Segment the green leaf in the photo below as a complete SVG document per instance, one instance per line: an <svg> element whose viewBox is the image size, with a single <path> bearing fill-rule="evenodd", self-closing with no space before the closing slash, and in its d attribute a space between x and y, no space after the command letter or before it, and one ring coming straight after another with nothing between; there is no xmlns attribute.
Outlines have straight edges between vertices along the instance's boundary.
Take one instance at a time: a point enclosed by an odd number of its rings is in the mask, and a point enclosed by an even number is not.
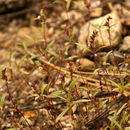
<svg viewBox="0 0 130 130"><path fill-rule="evenodd" d="M78 43L75 43L76 45L80 47L85 51L93 52L86 46L86 45Z"/></svg>
<svg viewBox="0 0 130 130"><path fill-rule="evenodd" d="M125 130L130 130L130 127L126 127Z"/></svg>
<svg viewBox="0 0 130 130"><path fill-rule="evenodd" d="M113 52L111 51L110 51L105 55L104 60L105 64L106 63L109 57L109 55Z"/></svg>
<svg viewBox="0 0 130 130"><path fill-rule="evenodd" d="M61 90L54 92L53 92L49 95L44 95L45 97L50 98L59 98L65 101L67 100L64 98L64 96L63 91L59 91Z"/></svg>
<svg viewBox="0 0 130 130"><path fill-rule="evenodd" d="M1 66L3 70L4 69L6 68L9 69L17 69L14 67L4 65Z"/></svg>
<svg viewBox="0 0 130 130"><path fill-rule="evenodd" d="M81 10L86 10L86 6L85 6L84 2L78 1L74 1L75 6L76 6Z"/></svg>
<svg viewBox="0 0 130 130"><path fill-rule="evenodd" d="M31 57L30 56L29 60L33 60L39 58L41 56L39 55L35 55Z"/></svg>
<svg viewBox="0 0 130 130"><path fill-rule="evenodd" d="M113 8L112 3L111 2L107 2L109 9L112 10Z"/></svg>
<svg viewBox="0 0 130 130"><path fill-rule="evenodd" d="M46 49L45 48L45 52L46 54L54 43L54 41L51 41L48 45Z"/></svg>
<svg viewBox="0 0 130 130"><path fill-rule="evenodd" d="M114 113L113 117L110 118L109 116L109 121L110 119L111 123L110 129L113 130L114 126L114 120L116 116L116 113Z"/></svg>
<svg viewBox="0 0 130 130"><path fill-rule="evenodd" d="M19 68L20 66L23 62L24 60L25 62L26 56L25 54L20 60L18 64L17 65Z"/></svg>
<svg viewBox="0 0 130 130"><path fill-rule="evenodd" d="M38 67L42 65L41 64L39 61L35 61L35 63Z"/></svg>
<svg viewBox="0 0 130 130"><path fill-rule="evenodd" d="M3 68L4 67L0 66L0 80L2 77L2 72Z"/></svg>
<svg viewBox="0 0 130 130"><path fill-rule="evenodd" d="M72 90L75 84L78 80L80 78L76 77L76 79L75 79L70 83L69 88L70 92Z"/></svg>
<svg viewBox="0 0 130 130"><path fill-rule="evenodd" d="M75 128L80 128L76 122L72 121L72 125L73 124Z"/></svg>
<svg viewBox="0 0 130 130"><path fill-rule="evenodd" d="M34 42L33 38L28 35L25 35L25 37L29 39L31 42Z"/></svg>
<svg viewBox="0 0 130 130"><path fill-rule="evenodd" d="M66 46L70 44L70 42L66 42L65 45Z"/></svg>
<svg viewBox="0 0 130 130"><path fill-rule="evenodd" d="M72 41L76 33L76 29L74 28L72 32L71 39Z"/></svg>
<svg viewBox="0 0 130 130"><path fill-rule="evenodd" d="M43 11L43 9L41 9L40 14L44 19L46 19L46 15Z"/></svg>
<svg viewBox="0 0 130 130"><path fill-rule="evenodd" d="M125 87L130 87L130 83L128 83L123 87L127 88Z"/></svg>
<svg viewBox="0 0 130 130"><path fill-rule="evenodd" d="M67 0L66 8L68 11L72 0Z"/></svg>
<svg viewBox="0 0 130 130"><path fill-rule="evenodd" d="M114 127L115 124L118 128L122 129L120 128L122 128L120 124L116 121L116 115L117 117L116 113L116 111L111 119L110 117L109 119L111 122L111 129L115 128Z"/></svg>
<svg viewBox="0 0 130 130"><path fill-rule="evenodd" d="M78 57L79 56L73 56L66 58L65 61L71 60Z"/></svg>
<svg viewBox="0 0 130 130"><path fill-rule="evenodd" d="M43 15L43 10L41 8L40 12L40 15L43 16L44 14Z"/></svg>
<svg viewBox="0 0 130 130"><path fill-rule="evenodd" d="M78 103L84 103L89 101L91 100L82 99L81 100L73 101L71 105L72 106Z"/></svg>
<svg viewBox="0 0 130 130"><path fill-rule="evenodd" d="M55 51L49 50L48 52L56 58L59 58L59 55L54 52Z"/></svg>
<svg viewBox="0 0 130 130"><path fill-rule="evenodd" d="M95 69L93 73L95 74L99 71L103 69L102 68L98 68L96 69Z"/></svg>
<svg viewBox="0 0 130 130"><path fill-rule="evenodd" d="M103 101L100 103L100 107L103 107L104 103L105 105L108 100L104 100L106 101Z"/></svg>
<svg viewBox="0 0 130 130"><path fill-rule="evenodd" d="M56 123L66 114L69 109L69 107L68 107L59 115L58 116L56 119Z"/></svg>
<svg viewBox="0 0 130 130"><path fill-rule="evenodd" d="M24 42L22 43L25 51L28 52L28 47L27 43Z"/></svg>
<svg viewBox="0 0 130 130"><path fill-rule="evenodd" d="M45 90L48 86L48 84L44 84L41 89L41 94L43 94Z"/></svg>
<svg viewBox="0 0 130 130"><path fill-rule="evenodd" d="M67 100L68 104L70 104L71 100L71 95L69 91L68 93Z"/></svg>
<svg viewBox="0 0 130 130"><path fill-rule="evenodd" d="M24 74L28 75L29 73L23 69L20 69L20 72Z"/></svg>
<svg viewBox="0 0 130 130"><path fill-rule="evenodd" d="M113 121L116 126L121 129L122 129L121 125L118 123L119 122L114 119Z"/></svg>
<svg viewBox="0 0 130 130"><path fill-rule="evenodd" d="M127 104L126 102L118 111L116 115L119 115L123 109L124 109Z"/></svg>
<svg viewBox="0 0 130 130"><path fill-rule="evenodd" d="M41 97L37 94L34 94L35 100L35 101L39 99Z"/></svg>
<svg viewBox="0 0 130 130"><path fill-rule="evenodd" d="M122 117L123 125L125 123L126 119L126 113L127 112L123 111L123 116Z"/></svg>
<svg viewBox="0 0 130 130"><path fill-rule="evenodd" d="M122 86L124 86L125 83L124 80L120 74L120 81Z"/></svg>
<svg viewBox="0 0 130 130"><path fill-rule="evenodd" d="M5 129L8 130L18 130L15 128L8 128L10 129Z"/></svg>
<svg viewBox="0 0 130 130"><path fill-rule="evenodd" d="M14 60L14 56L16 52L12 52L11 50L10 55L10 61L13 62Z"/></svg>
<svg viewBox="0 0 130 130"><path fill-rule="evenodd" d="M4 93L1 98L0 103L0 108L3 109L4 104L6 96L7 96L7 93Z"/></svg>
<svg viewBox="0 0 130 130"><path fill-rule="evenodd" d="M115 82L111 80L107 80L109 81L114 85L118 87L119 89L120 87L120 85Z"/></svg>
<svg viewBox="0 0 130 130"><path fill-rule="evenodd" d="M128 118L129 120L130 115L130 114L129 114L125 116L127 122Z"/></svg>

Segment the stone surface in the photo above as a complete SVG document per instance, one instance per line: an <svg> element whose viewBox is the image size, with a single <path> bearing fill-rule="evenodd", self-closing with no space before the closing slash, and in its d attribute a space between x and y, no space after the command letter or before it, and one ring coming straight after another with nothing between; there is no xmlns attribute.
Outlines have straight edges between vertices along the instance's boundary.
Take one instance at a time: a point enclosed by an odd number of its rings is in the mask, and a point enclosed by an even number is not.
<svg viewBox="0 0 130 130"><path fill-rule="evenodd" d="M30 44L34 43L34 40L36 43L36 41L44 39L42 37L42 35L41 30L37 28L34 27L30 28L28 27L24 27L20 29L19 30L17 34L17 38L16 42L23 42L23 41Z"/></svg>
<svg viewBox="0 0 130 130"><path fill-rule="evenodd" d="M123 52L125 52L130 53L130 36L126 36L123 40L123 44L121 46L119 50Z"/></svg>
<svg viewBox="0 0 130 130"><path fill-rule="evenodd" d="M126 8L122 8L123 17L130 18L130 10ZM130 5L129 5L130 6ZM130 8L130 7L129 8Z"/></svg>
<svg viewBox="0 0 130 130"><path fill-rule="evenodd" d="M76 11L72 10L73 11L68 12L68 17L66 13L66 12L61 13L61 15L62 19L67 20L69 16L70 21L71 20L75 20L73 21L80 19L82 15Z"/></svg>
<svg viewBox="0 0 130 130"><path fill-rule="evenodd" d="M98 32L98 34L95 40L96 49L100 48L100 47L109 49L110 47L109 36L107 31L108 27L104 26L102 26L106 23L107 19L109 16L113 18L110 21L111 30L110 28L111 39L111 43L113 47L117 46L119 43L119 41L121 37L122 30L122 26L120 20L116 11L113 11L113 12L106 15L102 17L92 20L88 23L87 23L83 26L82 27L80 31L80 36L79 34L78 42L81 44L86 45L86 40L90 41L90 37L93 33L94 30L97 30ZM83 53L83 48L78 46L77 49L78 53L81 54L82 52L82 55L86 55L86 52Z"/></svg>
<svg viewBox="0 0 130 130"><path fill-rule="evenodd" d="M17 10L22 8L26 6L27 0L0 0L0 13L7 13L8 12Z"/></svg>
<svg viewBox="0 0 130 130"><path fill-rule="evenodd" d="M125 2L123 5L123 6L120 4L115 4L113 7L113 9L117 11L119 16L120 16L121 20L122 23L128 26L130 26L130 2Z"/></svg>
<svg viewBox="0 0 130 130"><path fill-rule="evenodd" d="M80 70L84 71L91 70L93 69L95 65L94 62L86 58L81 58L76 61L78 65L79 63L80 65L79 71Z"/></svg>
<svg viewBox="0 0 130 130"><path fill-rule="evenodd" d="M95 8L91 10L91 12L90 16L93 17L98 17L102 15L103 9L101 8Z"/></svg>

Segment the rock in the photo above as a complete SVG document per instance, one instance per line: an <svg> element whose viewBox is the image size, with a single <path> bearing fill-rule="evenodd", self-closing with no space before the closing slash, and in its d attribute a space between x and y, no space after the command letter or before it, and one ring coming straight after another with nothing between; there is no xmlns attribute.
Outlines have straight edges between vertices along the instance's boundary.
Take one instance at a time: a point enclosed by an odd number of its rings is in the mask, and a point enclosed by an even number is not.
<svg viewBox="0 0 130 130"><path fill-rule="evenodd" d="M128 18L130 18L130 10L126 8L122 8L123 17ZM130 8L130 7L129 6L129 8Z"/></svg>
<svg viewBox="0 0 130 130"><path fill-rule="evenodd" d="M122 23L128 26L130 25L130 9L129 11L130 7L130 2L125 2L122 7L121 4L115 4L113 7L113 9L117 11L119 16L120 16L121 20Z"/></svg>
<svg viewBox="0 0 130 130"><path fill-rule="evenodd" d="M27 0L0 0L0 13L6 13L11 11L15 11L25 7L27 3Z"/></svg>
<svg viewBox="0 0 130 130"><path fill-rule="evenodd" d="M28 27L24 27L20 29L19 30L17 34L17 37L16 41L19 42L23 42L23 41L29 44L31 44L35 42L33 41L37 42L36 41L44 39L43 38L41 31L37 28L35 27L30 28Z"/></svg>
<svg viewBox="0 0 130 130"><path fill-rule="evenodd" d="M95 8L91 10L91 12L90 16L93 17L98 17L102 15L103 9L101 8Z"/></svg>
<svg viewBox="0 0 130 130"><path fill-rule="evenodd" d="M120 48L119 51L130 53L130 36L126 36L123 40L123 43Z"/></svg>
<svg viewBox="0 0 130 130"><path fill-rule="evenodd" d="M67 18L67 16L66 12L61 13L61 15L62 19L67 20L68 19L69 16L70 21L71 20L74 20L75 21L79 19L81 19L81 17L82 15L76 11L72 10L73 11L68 12L68 16Z"/></svg>
<svg viewBox="0 0 130 130"><path fill-rule="evenodd" d="M95 65L94 62L86 58L83 58L79 59L75 62L80 65L79 71L80 70L84 71L91 70L93 69Z"/></svg>
<svg viewBox="0 0 130 130"><path fill-rule="evenodd" d="M120 63L124 61L125 57L118 51L114 51L113 53L110 53L108 57L106 62L109 63L111 63L113 66L115 63L115 58L117 62L118 60L118 63ZM97 55L103 58L103 62L105 57L108 53L109 52L99 52L95 54L97 54ZM114 52L114 57L113 55Z"/></svg>
<svg viewBox="0 0 130 130"><path fill-rule="evenodd" d="M113 12L106 15L102 17L92 20L89 22L88 22L81 28L80 33L78 40L78 42L84 46L86 46L86 40L90 41L90 37L93 33L94 30L97 30L98 32L98 33L95 40L96 49L102 48L106 48L108 49L110 48L109 37L107 30L109 28L103 25L106 23L108 17L110 16L112 19L110 21L111 30L110 28L111 37L111 41L112 47L114 47L118 45L119 43L120 37L121 39L122 28L120 18L119 19L118 15L116 11L113 11ZM79 54L86 55L87 53L87 51L83 52L83 47L78 46L77 49L78 54L81 55ZM89 38L88 36L89 33ZM90 23L90 27L89 25Z"/></svg>

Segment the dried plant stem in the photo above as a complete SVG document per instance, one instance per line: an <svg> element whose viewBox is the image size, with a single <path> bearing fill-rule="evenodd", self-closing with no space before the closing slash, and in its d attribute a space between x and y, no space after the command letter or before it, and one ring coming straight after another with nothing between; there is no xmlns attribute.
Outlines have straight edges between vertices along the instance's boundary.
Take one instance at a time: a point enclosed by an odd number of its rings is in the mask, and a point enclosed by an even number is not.
<svg viewBox="0 0 130 130"><path fill-rule="evenodd" d="M99 87L100 89L101 85L100 87L100 82L99 80L86 77L76 74L73 73L72 76L75 77L79 77L78 81L85 84L90 85L97 87ZM43 58L39 60L43 62L41 63L45 63L44 64L49 66L50 67L54 69L61 74L68 76L66 77L71 77L71 73L63 68L58 66L56 66L53 64L47 61ZM103 80L102 83L103 84L107 85L107 86L103 86L102 84L102 89L103 87L103 89L108 91L108 85L109 86L116 87L113 85L110 84L112 83L105 83ZM128 95L130 95L130 92L126 91L123 91ZM120 93L122 93L118 90L115 90ZM94 84L97 83L99 83L99 84ZM95 83L93 83L94 81Z"/></svg>
<svg viewBox="0 0 130 130"><path fill-rule="evenodd" d="M98 73L88 72L77 71L73 72L77 74L90 75L98 75ZM119 75L124 76L126 76L128 74L124 72L120 74L118 73L115 74L115 75L112 73L108 72L108 76L121 76ZM101 73L99 74L101 75L105 75L107 74L103 72Z"/></svg>
<svg viewBox="0 0 130 130"><path fill-rule="evenodd" d="M12 95L9 89L7 76L6 75L6 70L5 68L2 72L2 79L6 80L5 81L5 85L7 90L7 92L9 96L9 98L13 106L18 113L24 118L26 123L27 123L31 130L31 127L28 121L25 117L24 114L23 114L15 103L13 99Z"/></svg>

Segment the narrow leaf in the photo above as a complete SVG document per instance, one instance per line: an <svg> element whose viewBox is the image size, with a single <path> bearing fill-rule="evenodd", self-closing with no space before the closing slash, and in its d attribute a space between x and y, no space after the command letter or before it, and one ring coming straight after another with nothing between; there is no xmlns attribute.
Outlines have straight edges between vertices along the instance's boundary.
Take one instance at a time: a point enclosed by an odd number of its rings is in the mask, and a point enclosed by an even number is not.
<svg viewBox="0 0 130 130"><path fill-rule="evenodd" d="M6 129L9 130L18 130L15 128L8 128L10 129Z"/></svg>
<svg viewBox="0 0 130 130"><path fill-rule="evenodd" d="M40 55L35 55L31 57L30 56L29 60L34 60L40 57Z"/></svg>
<svg viewBox="0 0 130 130"><path fill-rule="evenodd" d="M66 114L69 109L68 107L59 115L58 116L56 119L56 123Z"/></svg>
<svg viewBox="0 0 130 130"><path fill-rule="evenodd" d="M44 84L41 89L41 94L43 94L48 85L49 84Z"/></svg>
<svg viewBox="0 0 130 130"><path fill-rule="evenodd" d="M110 51L105 55L104 60L105 64L106 63L109 57L109 55L113 52L111 51Z"/></svg>
<svg viewBox="0 0 130 130"><path fill-rule="evenodd" d="M77 58L77 56L72 56L67 58L66 57L65 61L71 60L75 58Z"/></svg>
<svg viewBox="0 0 130 130"><path fill-rule="evenodd" d="M80 78L76 77L77 78L73 80L69 86L69 87L70 92L73 88L75 84L78 80Z"/></svg>
<svg viewBox="0 0 130 130"><path fill-rule="evenodd" d="M76 45L80 47L85 51L93 52L86 46L86 45L78 43L75 43Z"/></svg>
<svg viewBox="0 0 130 130"><path fill-rule="evenodd" d="M59 55L54 52L55 51L49 50L48 52L56 58L59 58Z"/></svg>
<svg viewBox="0 0 130 130"><path fill-rule="evenodd" d="M20 69L20 72L26 75L30 74L29 73L23 69Z"/></svg>
<svg viewBox="0 0 130 130"><path fill-rule="evenodd" d="M20 66L26 58L26 55L24 55L20 60L18 64L16 65Z"/></svg>
<svg viewBox="0 0 130 130"><path fill-rule="evenodd" d="M67 0L66 8L68 11L71 3L71 0Z"/></svg>
<svg viewBox="0 0 130 130"><path fill-rule="evenodd" d="M28 47L27 43L23 42L23 46L25 51L28 52Z"/></svg>
<svg viewBox="0 0 130 130"><path fill-rule="evenodd" d="M47 95L43 95L45 96L48 98L59 98L65 101L67 100L63 97L64 95L62 91L55 91L57 92L52 92L51 94L46 96Z"/></svg>
<svg viewBox="0 0 130 130"><path fill-rule="evenodd" d="M125 82L124 84L124 80L120 74L120 81L122 86L124 86Z"/></svg>
<svg viewBox="0 0 130 130"><path fill-rule="evenodd" d="M123 87L130 87L130 83L128 83Z"/></svg>
<svg viewBox="0 0 130 130"><path fill-rule="evenodd" d="M99 71L103 69L102 68L98 68L96 69L95 69L93 73L95 74Z"/></svg>
<svg viewBox="0 0 130 130"><path fill-rule="evenodd" d="M29 40L33 42L34 41L33 38L28 35L25 35L25 37L29 39Z"/></svg>
<svg viewBox="0 0 130 130"><path fill-rule="evenodd" d="M124 109L127 104L126 102L122 107L118 110L117 115L119 115L123 109Z"/></svg>
<svg viewBox="0 0 130 130"><path fill-rule="evenodd" d="M89 101L91 100L82 99L81 100L73 101L71 105L72 106L78 103L84 103Z"/></svg>
<svg viewBox="0 0 130 130"><path fill-rule="evenodd" d="M2 109L4 105L5 99L7 95L6 93L2 95L0 102L0 108Z"/></svg>
<svg viewBox="0 0 130 130"><path fill-rule="evenodd" d="M119 88L120 88L119 84L118 84L115 82L111 80L109 80L111 83Z"/></svg>
<svg viewBox="0 0 130 130"><path fill-rule="evenodd" d="M46 49L45 48L45 52L46 54L54 43L54 41L51 41L48 45Z"/></svg>

